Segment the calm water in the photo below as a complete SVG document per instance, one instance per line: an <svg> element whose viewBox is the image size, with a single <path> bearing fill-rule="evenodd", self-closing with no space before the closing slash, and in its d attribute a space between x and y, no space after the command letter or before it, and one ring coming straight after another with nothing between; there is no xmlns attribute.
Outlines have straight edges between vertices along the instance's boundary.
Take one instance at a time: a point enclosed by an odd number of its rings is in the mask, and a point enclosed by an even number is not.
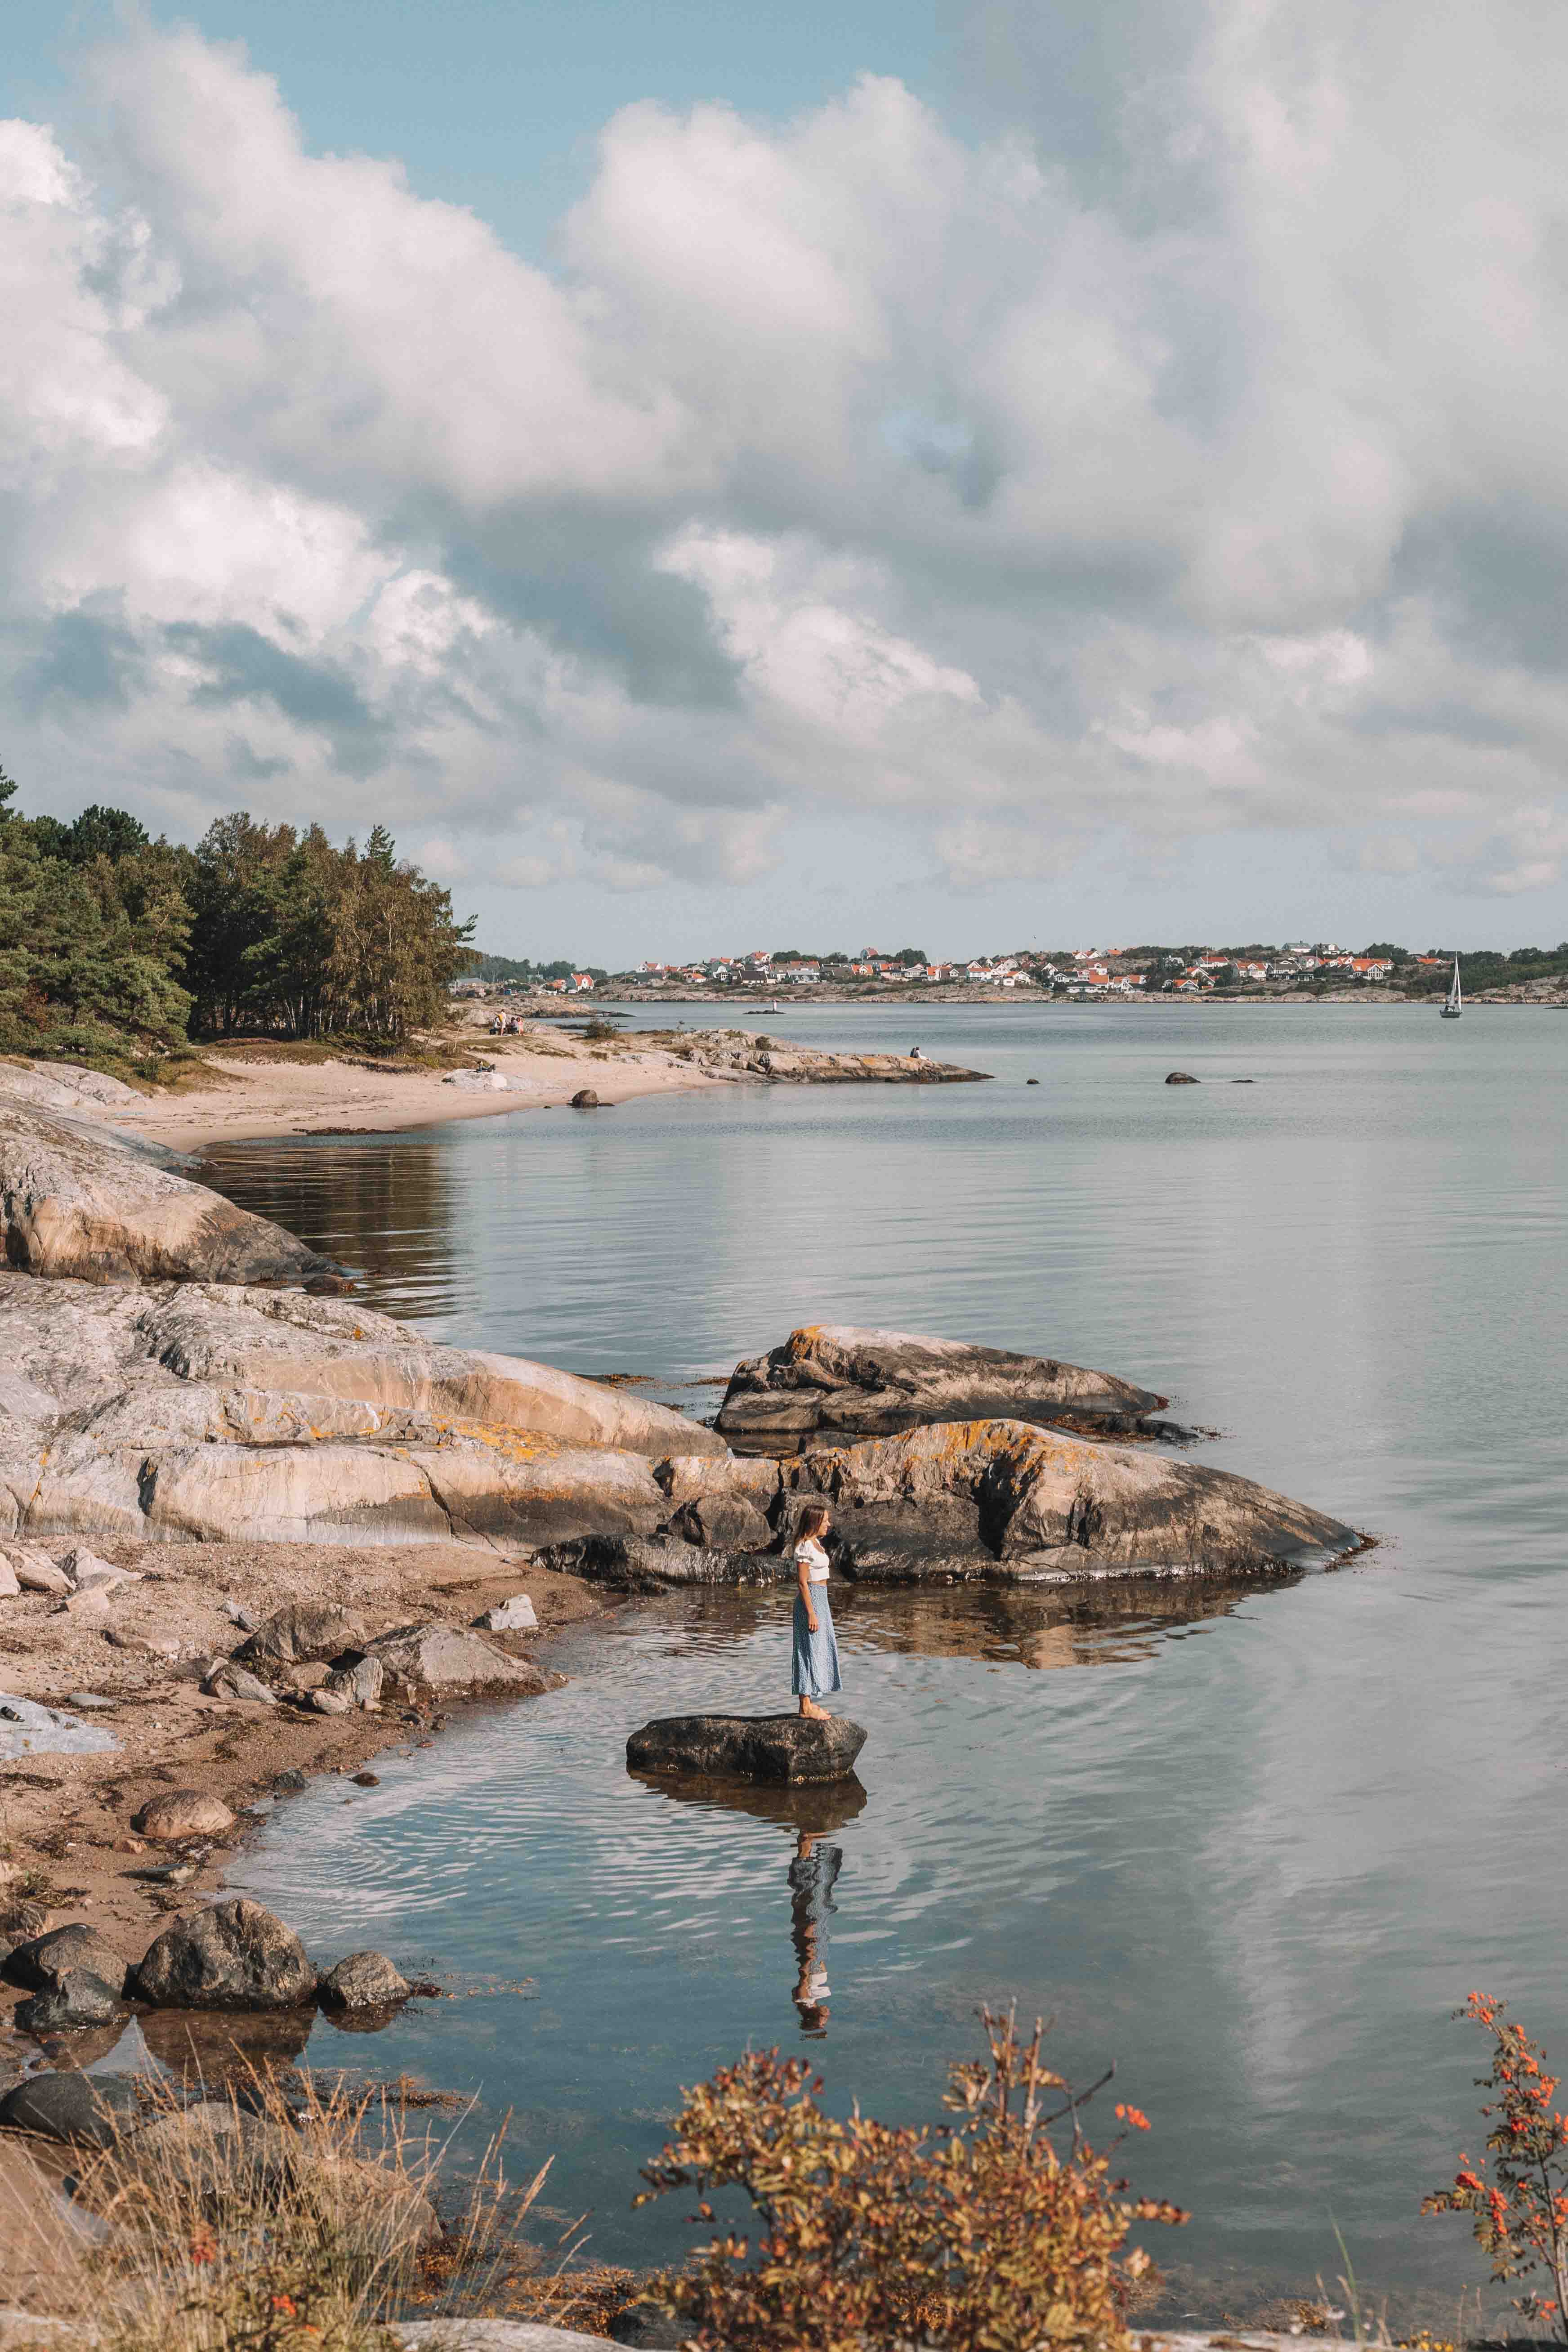
<svg viewBox="0 0 1568 2352"><path fill-rule="evenodd" d="M808 1318L878 1323L1052 1352L1134 1377L1223 1435L1202 1457L1256 1475L1385 1538L1354 1568L1184 1618L991 1596L845 1595L846 1707L869 1727L861 1801L795 1817L674 1800L626 1778L624 1735L653 1711L773 1703L786 1685L784 1604L758 1596L689 1598L631 1608L563 1655L571 1686L514 1713L474 1719L346 1803L339 1782L296 1801L243 1873L326 1953L373 1942L452 1970L468 1992L361 2044L318 2028L319 2053L479 2092L534 2160L553 2149L562 2214L589 2209L598 2252L644 2262L679 2243L679 2202L634 2217L628 2202L679 2091L750 2042L800 2047L799 1924L787 1875L804 1828L841 1854L825 1956L831 1990L819 2057L831 2096L894 2119L931 2113L946 2062L973 2048L976 2003L1008 1996L1055 2017L1056 2063L1082 2081L1116 2059L1118 2089L1153 2116L1137 2178L1194 2209L1191 2227L1159 2242L1176 2311L1242 2313L1338 2273L1337 2221L1366 2291L1445 2326L1481 2265L1460 2222L1417 2220L1417 2201L1474 2142L1479 2053L1447 2013L1476 1984L1501 1992L1561 2055L1568 2042L1568 1876L1559 1864L1567 1762L1563 1180L1568 1022L1546 1013L1284 1008L791 1013L782 1032L844 1045L913 1043L997 1074L984 1088L726 1091L584 1115L532 1112L396 1138L227 1148L211 1165L224 1189L366 1269L370 1297L445 1335L595 1371L639 1371L697 1412L717 1402L700 1383Z"/></svg>

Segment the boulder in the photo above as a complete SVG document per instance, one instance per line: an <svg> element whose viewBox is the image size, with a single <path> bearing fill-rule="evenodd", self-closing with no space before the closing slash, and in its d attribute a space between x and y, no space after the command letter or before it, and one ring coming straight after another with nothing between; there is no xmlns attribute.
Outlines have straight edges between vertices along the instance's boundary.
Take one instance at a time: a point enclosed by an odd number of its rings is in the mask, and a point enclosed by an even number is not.
<svg viewBox="0 0 1568 2352"><path fill-rule="evenodd" d="M376 1708L380 1704L386 1671L381 1657L368 1654L360 1657L331 1673L315 1696L317 1703L324 1696L341 1697L347 1707L369 1710Z"/></svg>
<svg viewBox="0 0 1568 2352"><path fill-rule="evenodd" d="M1163 1082L1167 1086L1182 1086L1195 1085L1201 1083L1195 1076L1182 1071L1173 1071L1168 1075Z"/></svg>
<svg viewBox="0 0 1568 2352"><path fill-rule="evenodd" d="M59 1982L67 1973L87 1969L119 1990L126 1978L126 1963L97 1929L84 1923L72 1923L16 1944L0 1967L0 1977L9 1983L28 1990L45 1990Z"/></svg>
<svg viewBox="0 0 1568 2352"><path fill-rule="evenodd" d="M473 1628L479 1631L521 1633L537 1631L538 1620L532 1601L527 1593L520 1593L490 1606L472 1621Z"/></svg>
<svg viewBox="0 0 1568 2352"><path fill-rule="evenodd" d="M98 1588L111 1589L121 1584L142 1580L134 1572L116 1567L84 1546L76 1546L64 1556L59 1565L73 1588L79 1593Z"/></svg>
<svg viewBox="0 0 1568 2352"><path fill-rule="evenodd" d="M194 1789L166 1790L148 1801L132 1819L131 1827L141 1835L157 1842L174 1843L195 1837L222 1834L235 1826L235 1816L222 1801L210 1792Z"/></svg>
<svg viewBox="0 0 1568 2352"><path fill-rule="evenodd" d="M667 1523L668 1533L685 1542L707 1548L750 1552L766 1550L773 1539L773 1529L757 1504L747 1495L714 1493L695 1496L683 1503Z"/></svg>
<svg viewBox="0 0 1568 2352"><path fill-rule="evenodd" d="M88 2074L73 2070L35 2074L0 2098L0 2126L35 2133L50 2139L102 2147L113 2145L119 2134L140 2119L141 2108L134 2081L125 2076Z"/></svg>
<svg viewBox="0 0 1568 2352"><path fill-rule="evenodd" d="M322 1715L332 1716L345 1714L351 1710L353 1702L342 1692L331 1690L323 1685L310 1692L308 1703L312 1710Z"/></svg>
<svg viewBox="0 0 1568 2352"><path fill-rule="evenodd" d="M348 1651L363 1651L368 1636L361 1618L337 1603L306 1600L286 1604L268 1616L233 1653L233 1663L251 1667L258 1665L286 1665L332 1659Z"/></svg>
<svg viewBox="0 0 1568 2352"><path fill-rule="evenodd" d="M790 1453L807 1441L889 1434L916 1426L1002 1416L1048 1424L1067 1419L1091 1423L1108 1413L1131 1417L1162 1408L1166 1399L1110 1375L1062 1362L927 1336L851 1327L815 1326L799 1328L768 1355L737 1365L716 1423L721 1435L765 1450Z"/></svg>
<svg viewBox="0 0 1568 2352"><path fill-rule="evenodd" d="M628 1768L644 1774L700 1774L795 1784L839 1780L851 1774L867 1737L866 1730L844 1717L812 1718L793 1714L754 1717L723 1715L694 1715L654 1720L631 1736L626 1748Z"/></svg>
<svg viewBox="0 0 1568 2352"><path fill-rule="evenodd" d="M279 1226L242 1210L162 1163L167 1156L87 1118L19 1100L11 1091L0 1131L0 1222L7 1263L35 1276L108 1284L164 1279L233 1282L298 1281L328 1263Z"/></svg>
<svg viewBox="0 0 1568 2352"><path fill-rule="evenodd" d="M114 1985L94 1971L82 1967L64 1970L57 1979L17 2006L15 2023L24 2031L36 2033L92 2026L110 2022L120 2012L122 1999Z"/></svg>
<svg viewBox="0 0 1568 2352"><path fill-rule="evenodd" d="M387 1957L373 1950L350 1954L322 1976L318 1988L318 2000L327 2009L385 2009L409 1999L413 1988Z"/></svg>
<svg viewBox="0 0 1568 2352"><path fill-rule="evenodd" d="M582 1088L575 1093L571 1099L571 1107L576 1109L591 1109L600 1108L600 1097L593 1088Z"/></svg>
<svg viewBox="0 0 1568 2352"><path fill-rule="evenodd" d="M202 1679L201 1688L206 1695L273 1706L278 1703L276 1695L267 1684L231 1659L217 1665Z"/></svg>
<svg viewBox="0 0 1568 2352"><path fill-rule="evenodd" d="M5 1556L22 1591L64 1597L70 1591L70 1580L47 1554L33 1547L6 1547Z"/></svg>
<svg viewBox="0 0 1568 2352"><path fill-rule="evenodd" d="M11 1598L18 1596L22 1588L15 1570L4 1555L0 1555L0 1598Z"/></svg>
<svg viewBox="0 0 1568 2352"><path fill-rule="evenodd" d="M515 1696L533 1695L546 1688L545 1678L532 1664L499 1651L472 1631L438 1623L403 1626L379 1636L370 1644L369 1654L382 1665L387 1687L395 1695L432 1692L500 1692Z"/></svg>
<svg viewBox="0 0 1568 2352"><path fill-rule="evenodd" d="M233 1898L176 1923L155 1940L132 1974L129 1990L153 2006L256 2011L295 2008L313 1999L318 1977L296 1935L265 1907L246 1898Z"/></svg>

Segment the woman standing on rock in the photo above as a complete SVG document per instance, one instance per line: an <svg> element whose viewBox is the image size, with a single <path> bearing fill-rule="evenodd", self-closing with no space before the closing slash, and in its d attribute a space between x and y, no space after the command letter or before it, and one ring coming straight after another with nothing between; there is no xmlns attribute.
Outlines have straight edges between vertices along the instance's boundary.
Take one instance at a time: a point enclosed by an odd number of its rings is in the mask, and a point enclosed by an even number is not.
<svg viewBox="0 0 1568 2352"><path fill-rule="evenodd" d="M836 1634L826 1592L829 1563L824 1540L832 1524L826 1504L808 1504L799 1523L795 1551L798 1589L794 1609L792 1689L799 1699L800 1716L826 1720L828 1711L816 1702L823 1696L842 1688Z"/></svg>

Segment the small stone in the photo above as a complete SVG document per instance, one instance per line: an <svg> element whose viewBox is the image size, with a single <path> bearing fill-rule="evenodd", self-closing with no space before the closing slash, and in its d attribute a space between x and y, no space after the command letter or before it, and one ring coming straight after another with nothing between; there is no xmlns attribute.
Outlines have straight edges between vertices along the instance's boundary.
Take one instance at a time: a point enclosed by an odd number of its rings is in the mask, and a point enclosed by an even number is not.
<svg viewBox="0 0 1568 2352"><path fill-rule="evenodd" d="M258 1620L242 1607L231 1601L226 1600L222 1604L223 1614L242 1632L247 1634L254 1633L258 1627Z"/></svg>
<svg viewBox="0 0 1568 2352"><path fill-rule="evenodd" d="M276 1694L248 1670L226 1660L202 1679L201 1689L207 1695L256 1703L272 1706L278 1704Z"/></svg>
<svg viewBox="0 0 1568 2352"><path fill-rule="evenodd" d="M387 2007L408 1999L412 1989L387 1957L371 1950L349 1955L321 1979L317 1999L328 2009L367 2009Z"/></svg>
<svg viewBox="0 0 1568 2352"><path fill-rule="evenodd" d="M119 1996L110 1984L89 1969L68 1969L58 1979L17 2006L15 2021L22 2031L33 2032L58 2031L107 2023L116 2018L121 2005Z"/></svg>
<svg viewBox="0 0 1568 2352"><path fill-rule="evenodd" d="M1036 1087L1039 1086L1040 1082L1037 1078L1032 1077L1026 1081L1026 1087Z"/></svg>
<svg viewBox="0 0 1568 2352"><path fill-rule="evenodd" d="M309 1694L309 1702L313 1710L325 1715L335 1716L351 1712L352 1702L348 1697L338 1692L321 1687Z"/></svg>
<svg viewBox="0 0 1568 2352"><path fill-rule="evenodd" d="M86 1691L77 1691L68 1695L65 1704L69 1707L80 1711L112 1709L121 1703L115 1699Z"/></svg>
<svg viewBox="0 0 1568 2352"><path fill-rule="evenodd" d="M492 1633L537 1631L538 1621L533 1603L528 1593L520 1593L488 1608L471 1622L476 1629Z"/></svg>
<svg viewBox="0 0 1568 2352"><path fill-rule="evenodd" d="M139 1854L146 1851L145 1843L137 1837L127 1835L116 1840L114 1850L120 1853L133 1854Z"/></svg>
<svg viewBox="0 0 1568 2352"><path fill-rule="evenodd" d="M592 1088L583 1088L574 1095L571 1100L571 1107L577 1109L590 1109L601 1107L598 1094Z"/></svg>
<svg viewBox="0 0 1568 2352"><path fill-rule="evenodd" d="M379 1776L373 1771L365 1770L351 1775L353 1783L358 1786L370 1788L381 1785Z"/></svg>
<svg viewBox="0 0 1568 2352"><path fill-rule="evenodd" d="M171 1843L191 1836L217 1834L233 1827L235 1816L218 1798L204 1790L186 1789L167 1791L150 1800L132 1821L132 1828L155 1842Z"/></svg>

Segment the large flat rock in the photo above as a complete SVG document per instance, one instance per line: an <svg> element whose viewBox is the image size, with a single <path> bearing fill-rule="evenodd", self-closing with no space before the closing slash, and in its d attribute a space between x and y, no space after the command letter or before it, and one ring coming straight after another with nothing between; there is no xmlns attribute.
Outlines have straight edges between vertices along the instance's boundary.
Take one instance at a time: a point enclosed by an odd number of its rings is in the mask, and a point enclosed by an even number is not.
<svg viewBox="0 0 1568 2352"><path fill-rule="evenodd" d="M353 1302L247 1286L165 1282L132 1289L0 1273L0 1534L366 1543L502 1538L535 1547L585 1534L650 1534L671 1509L654 1467L668 1454L723 1459L723 1439L677 1412L528 1360L441 1346Z"/></svg>
<svg viewBox="0 0 1568 2352"><path fill-rule="evenodd" d="M77 1278L95 1283L167 1278L247 1282L300 1282L329 1263L279 1226L239 1209L220 1195L173 1171L163 1155L93 1120L27 1097L39 1090L35 1073L0 1073L0 1214L6 1260L37 1276ZM70 1096L57 1081L44 1080L49 1097Z"/></svg>
<svg viewBox="0 0 1568 2352"><path fill-rule="evenodd" d="M799 1328L769 1354L737 1364L718 1418L718 1431L739 1446L789 1453L811 1439L820 1443L892 1434L922 1424L1005 1416L1044 1423L1067 1422L1113 1436L1143 1434L1142 1423L1166 1402L1163 1397L1114 1376L1047 1358L1024 1355L941 1338L871 1328L817 1325Z"/></svg>
<svg viewBox="0 0 1568 2352"><path fill-rule="evenodd" d="M866 1730L844 1717L811 1718L794 1714L754 1717L716 1714L682 1716L655 1720L629 1737L626 1748L627 1768L643 1774L700 1775L786 1784L831 1782L848 1778L866 1740Z"/></svg>

